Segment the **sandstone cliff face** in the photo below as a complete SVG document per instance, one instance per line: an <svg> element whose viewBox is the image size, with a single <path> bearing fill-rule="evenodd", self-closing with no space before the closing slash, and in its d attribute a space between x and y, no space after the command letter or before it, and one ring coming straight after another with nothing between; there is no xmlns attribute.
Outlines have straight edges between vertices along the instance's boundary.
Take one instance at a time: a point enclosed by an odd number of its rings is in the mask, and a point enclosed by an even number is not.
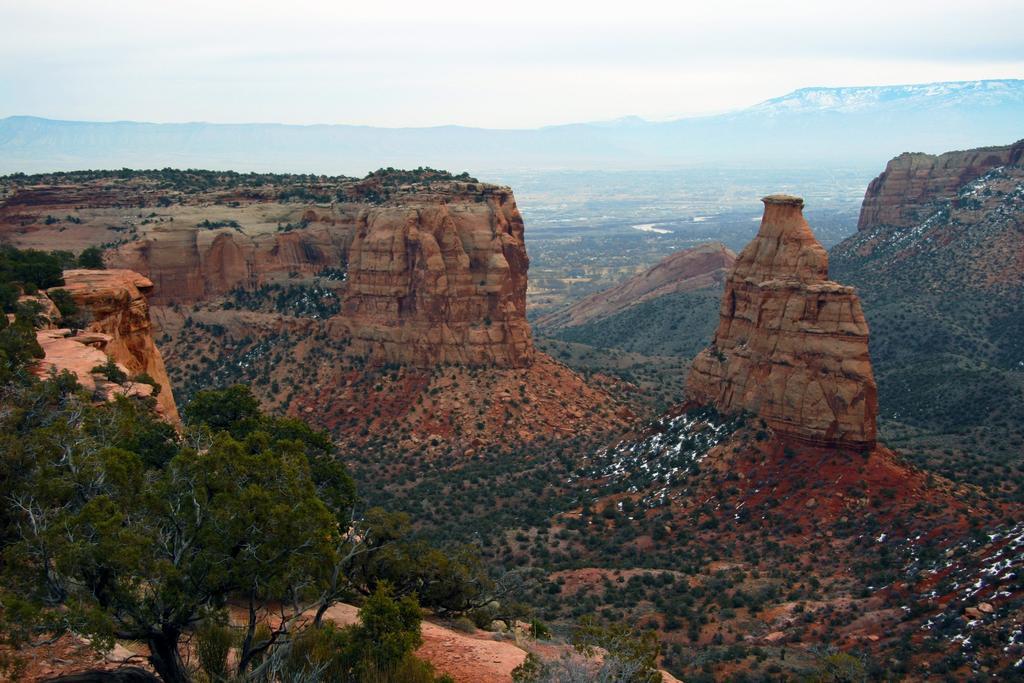
<svg viewBox="0 0 1024 683"><path fill-rule="evenodd" d="M336 191L340 201L299 211L284 204L249 203L236 209L214 206L187 207L174 222L148 226L108 255L108 263L140 272L154 282L152 299L155 304L192 303L211 300L236 288L251 290L268 283L299 284L330 268L343 309L331 322L334 336L351 340L350 352L378 361L426 368L445 363L483 366L526 367L533 361L533 345L525 314L527 258L523 236L523 222L510 189L476 182L448 180L420 183L365 187L363 183L342 184ZM274 215L289 216L284 231L271 222ZM199 220L200 216L213 216L216 220Z"/></svg>
<svg viewBox="0 0 1024 683"><path fill-rule="evenodd" d="M860 288L863 294L888 303L903 299L936 296L946 300L952 291L962 296L967 290L1019 300L1015 291L1024 284L1024 167L1024 140L1012 146L947 153L931 159L935 168L953 166L956 172L930 175L928 184L909 192L902 178L889 173L907 154L890 161L888 168L873 184L879 186L866 197L862 208L862 228L831 250L833 270ZM978 328L976 319L962 326L966 329ZM865 223L865 217L880 215L876 222Z"/></svg>
<svg viewBox="0 0 1024 683"><path fill-rule="evenodd" d="M854 289L828 280L828 256L814 236L802 214L803 199L781 195L765 197L765 211L757 237L741 252L726 282L718 328L712 344L695 358L687 382L687 398L701 404L711 404L726 414L746 410L759 416L781 435L816 445L860 447L873 447L876 436L877 393L868 351L868 328Z"/></svg>
<svg viewBox="0 0 1024 683"><path fill-rule="evenodd" d="M154 342L148 304L145 295L153 286L151 281L135 272L127 270L69 270L64 272L65 283L62 288L70 292L79 307L87 311L90 318L86 338L67 340L92 348L93 353L84 349L62 346L64 350L82 355L83 369L90 370L83 365L98 359L101 364L109 356L132 376L145 373L154 379L161 388L156 400L160 413L169 420L176 422L179 418L163 359ZM67 336L51 334L53 343ZM54 360L49 352L47 360Z"/></svg>
<svg viewBox="0 0 1024 683"><path fill-rule="evenodd" d="M541 436L589 433L620 427L627 418L609 396L535 350L525 315L528 261L523 236L524 224L511 189L437 171L383 171L362 179L277 176L257 179L171 173L81 180L78 192L19 190L18 221L0 219L0 226L30 245L52 248L58 241L77 251L94 244L116 244L105 252L107 266L128 267L153 283L146 292L159 333L169 338L163 350L180 398L215 383L249 382L269 408L303 415L354 441L388 434L463 451L487 444L528 441ZM73 206L63 204L65 196L79 201Z"/></svg>
<svg viewBox="0 0 1024 683"><path fill-rule="evenodd" d="M959 453L1001 464L1006 456L994 445L1019 441L1024 419L1024 396L1019 392L1024 331L1024 163L994 166L952 188L937 188L931 194L908 197L909 209L900 215L918 217L909 225L876 225L857 232L829 251L832 276L856 287L871 322L873 367L879 388L882 433L911 426L919 436L904 445L934 452L938 460L959 468ZM969 467L967 476L985 489L1006 478L996 469ZM940 155L952 159L979 158L989 154L990 149ZM943 434L943 453L927 435ZM883 193L898 202L899 195L883 187Z"/></svg>
<svg viewBox="0 0 1024 683"><path fill-rule="evenodd" d="M344 303L344 321L351 331L353 351L380 360L427 367L443 363L523 368L533 361L533 345L525 314L526 275L528 263L523 236L524 224L509 189L483 185L469 201L451 202L429 196L404 205L373 208L360 213L348 260L349 284Z"/></svg>
<svg viewBox="0 0 1024 683"><path fill-rule="evenodd" d="M341 264L351 233L351 218L348 228L335 226L335 222L311 222L309 226L293 232L265 233L251 235L229 228L209 230L199 228L154 230L143 239L127 243L112 253L108 259L111 265L141 273L153 281L152 302L156 305L171 303L191 303L223 294L237 287L253 289L277 277L286 278L291 274L309 275Z"/></svg>
<svg viewBox="0 0 1024 683"><path fill-rule="evenodd" d="M610 316L643 302L673 293L721 286L736 257L735 253L720 243L714 242L683 250L670 255L648 270L613 287L586 297L565 309L542 317L537 322L538 328L555 329L580 325Z"/></svg>
<svg viewBox="0 0 1024 683"><path fill-rule="evenodd" d="M928 205L938 198L955 196L963 185L996 167L1020 164L1024 158L1024 139L1011 145L949 152L938 155L915 153L905 153L889 161L884 172L869 184L862 207L857 230L864 231L878 226L911 227L925 219Z"/></svg>

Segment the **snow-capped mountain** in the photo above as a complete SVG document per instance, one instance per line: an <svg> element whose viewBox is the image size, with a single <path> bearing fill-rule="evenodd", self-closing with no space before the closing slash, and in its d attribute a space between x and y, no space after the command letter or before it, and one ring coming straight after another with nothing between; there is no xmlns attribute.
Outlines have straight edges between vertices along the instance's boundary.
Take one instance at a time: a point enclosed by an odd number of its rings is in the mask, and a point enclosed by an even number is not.
<svg viewBox="0 0 1024 683"><path fill-rule="evenodd" d="M844 87L812 87L799 89L783 96L767 100L747 109L747 113L771 114L822 111L851 113L886 107L934 107L1024 105L1024 80L1009 79L884 86Z"/></svg>

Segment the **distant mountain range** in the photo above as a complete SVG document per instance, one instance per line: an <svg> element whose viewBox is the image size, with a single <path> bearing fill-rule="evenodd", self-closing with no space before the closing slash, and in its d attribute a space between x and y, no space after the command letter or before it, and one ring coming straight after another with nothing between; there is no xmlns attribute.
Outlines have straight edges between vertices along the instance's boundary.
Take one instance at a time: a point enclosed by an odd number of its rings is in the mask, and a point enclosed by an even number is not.
<svg viewBox="0 0 1024 683"><path fill-rule="evenodd" d="M0 120L0 172L34 172L71 169L181 167L326 173L359 175L381 166L414 167L423 165L482 174L505 169L625 169L700 166L754 166L766 168L877 166L898 153L909 150L931 152L998 144L1024 136L1024 80L1012 79L851 88L805 88L733 113L655 123L632 117L609 121L517 130L446 126L426 128L383 128L343 125L318 125L103 122L60 121L21 115Z"/></svg>

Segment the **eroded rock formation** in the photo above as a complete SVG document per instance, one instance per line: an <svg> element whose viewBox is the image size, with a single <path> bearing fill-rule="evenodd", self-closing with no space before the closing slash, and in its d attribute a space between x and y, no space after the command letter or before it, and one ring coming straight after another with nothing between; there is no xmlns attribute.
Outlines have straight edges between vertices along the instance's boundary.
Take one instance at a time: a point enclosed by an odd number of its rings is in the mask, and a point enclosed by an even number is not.
<svg viewBox="0 0 1024 683"><path fill-rule="evenodd" d="M105 350L112 340L110 335L85 331L76 331L66 328L46 328L37 331L36 338L45 355L35 367L38 376L45 378L52 372L72 372L82 387L101 400L113 400L117 395L147 397L155 394L155 389L151 384L129 380L122 382L115 381L94 370L99 366L104 366L110 357ZM128 374L129 370L123 363L114 361L120 372ZM171 416L158 404L161 414L170 419L177 420L176 412Z"/></svg>
<svg viewBox="0 0 1024 683"><path fill-rule="evenodd" d="M36 202L27 201L42 182L16 188L18 220L0 224L28 246L50 246L59 238L74 252L98 244L116 244L103 255L108 266L130 267L154 284L148 295L179 396L188 396L210 383L250 382L268 407L305 416L352 440L385 433L472 450L481 443L523 441L553 434L578 434L619 427L628 417L604 390L592 386L535 349L525 314L528 264L521 217L511 189L428 169L398 171L385 169L361 179L276 176L258 179L170 173L81 180L97 195L117 194L118 201L64 205L62 192L39 192ZM85 191L68 194L81 200Z"/></svg>
<svg viewBox="0 0 1024 683"><path fill-rule="evenodd" d="M904 153L889 161L884 171L868 185L859 219L858 230L863 231L879 226L913 227L926 218L931 203L937 198L954 196L963 185L996 167L1019 164L1024 160L1024 139L1011 145L948 152L938 155L918 153Z"/></svg>
<svg viewBox="0 0 1024 683"><path fill-rule="evenodd" d="M533 361L533 346L525 312L528 260L523 239L524 224L509 188L478 186L471 201L448 202L443 198L425 197L412 203L370 209L360 213L348 260L349 285L343 308L345 323L351 331L353 351L381 360L425 367L446 363L523 368Z"/></svg>
<svg viewBox="0 0 1024 683"><path fill-rule="evenodd" d="M342 183L335 191L338 201L300 211L287 205L251 202L232 210L187 206L179 210L175 221L141 226L138 235L108 254L108 263L142 273L154 282L154 304L205 302L238 288L251 290L265 284L293 285L328 272L343 304L331 327L338 337L351 339L351 353L382 361L429 368L444 363L521 368L531 364L534 351L525 314L527 258L523 237L523 222L510 189L471 181L444 181L364 187L364 183Z"/></svg>
<svg viewBox="0 0 1024 683"><path fill-rule="evenodd" d="M737 256L723 244L714 242L675 252L659 262L648 270L606 290L592 294L564 309L545 316L537 321L538 327L548 329L557 329L580 325L607 317L646 301L677 292L690 291L712 287L720 287Z"/></svg>
<svg viewBox="0 0 1024 683"><path fill-rule="evenodd" d="M300 230L249 235L231 228L207 230L202 228L154 230L143 239L127 243L111 254L109 258L111 265L136 271L151 279L154 283L153 304L191 303L223 294L237 287L252 289L277 277L285 279L291 274L310 275L341 264L351 230L335 228L333 221L313 221L303 217L303 223L309 222Z"/></svg>
<svg viewBox="0 0 1024 683"><path fill-rule="evenodd" d="M67 354L65 368L74 370L88 386L90 378L85 377L90 369L110 357L133 377L144 373L150 376L161 388L156 398L158 407L162 415L175 423L179 419L164 361L154 342L146 294L153 286L151 281L135 272L127 270L77 270L65 270L63 288L71 293L79 307L85 311L89 320L85 335L72 336L55 331L47 331L51 348L44 362L54 362L58 359L52 353ZM75 344L83 348L76 348L67 344Z"/></svg>
<svg viewBox="0 0 1024 683"><path fill-rule="evenodd" d="M873 447L876 436L877 392L868 351L868 328L854 289L828 280L828 257L802 215L803 199L784 195L764 197L765 211L757 236L741 253L727 279L720 312L720 322L712 344L695 358L687 382L688 399L713 406L726 413L749 411L761 417L780 435L818 445Z"/></svg>

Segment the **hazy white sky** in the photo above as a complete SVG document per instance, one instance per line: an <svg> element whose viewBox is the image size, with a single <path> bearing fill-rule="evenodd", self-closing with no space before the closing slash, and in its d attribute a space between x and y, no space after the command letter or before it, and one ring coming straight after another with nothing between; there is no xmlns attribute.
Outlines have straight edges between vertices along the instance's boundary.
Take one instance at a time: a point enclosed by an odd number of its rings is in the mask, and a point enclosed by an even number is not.
<svg viewBox="0 0 1024 683"><path fill-rule="evenodd" d="M583 2L516 0L434 1L190 0L0 0L0 117L18 114L89 120L338 123L396 126L458 124L491 127L525 127L635 115L660 119L739 108L805 86L869 85L1024 76L1024 3L1020 0L899 0L736 2L732 0Z"/></svg>

